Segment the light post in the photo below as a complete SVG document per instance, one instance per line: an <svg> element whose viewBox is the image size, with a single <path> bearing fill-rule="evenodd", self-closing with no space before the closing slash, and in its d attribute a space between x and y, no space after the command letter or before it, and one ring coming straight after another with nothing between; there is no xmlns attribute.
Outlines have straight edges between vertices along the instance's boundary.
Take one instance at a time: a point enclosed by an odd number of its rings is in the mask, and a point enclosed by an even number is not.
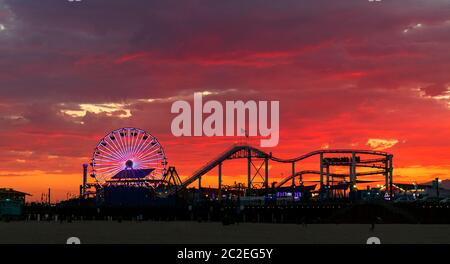
<svg viewBox="0 0 450 264"><path fill-rule="evenodd" d="M438 178L435 178L436 193L438 199L439 197L439 184L443 181Z"/></svg>

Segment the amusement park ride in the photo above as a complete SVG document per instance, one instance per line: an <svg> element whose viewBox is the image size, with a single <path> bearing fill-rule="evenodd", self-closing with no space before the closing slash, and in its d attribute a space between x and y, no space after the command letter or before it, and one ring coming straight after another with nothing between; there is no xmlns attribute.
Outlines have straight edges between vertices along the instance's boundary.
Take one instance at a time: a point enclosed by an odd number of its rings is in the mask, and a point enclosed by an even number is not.
<svg viewBox="0 0 450 264"><path fill-rule="evenodd" d="M323 199L334 198L337 193L348 189L350 194L356 190L356 184L373 182L361 179L362 177L372 175L383 175L385 193L390 198L393 194L393 155L385 152L368 150L334 149L317 150L291 159L281 159L254 147L244 144L233 146L206 164L182 182L175 168L169 166L162 146L156 138L146 131L136 128L120 128L109 133L99 142L95 148L90 165L92 181L88 182L88 165L84 163L83 184L80 188L81 198L91 196L109 188L136 188L147 189L160 198L176 195L186 189L194 183L198 182L198 190L202 188L202 177L214 169L218 169L217 181L218 185L217 196L221 200L223 187L222 167L225 161L236 159L246 160L247 165L246 194L250 196L257 190L261 190L268 194L271 189L292 188L303 187L304 182L303 175L318 175L319 197ZM290 175L277 183L269 187L269 162L290 164L291 170ZM319 157L319 163L318 170L301 170L302 162L312 157ZM346 167L346 173L331 173L331 167ZM357 173L357 167L361 169Z"/></svg>

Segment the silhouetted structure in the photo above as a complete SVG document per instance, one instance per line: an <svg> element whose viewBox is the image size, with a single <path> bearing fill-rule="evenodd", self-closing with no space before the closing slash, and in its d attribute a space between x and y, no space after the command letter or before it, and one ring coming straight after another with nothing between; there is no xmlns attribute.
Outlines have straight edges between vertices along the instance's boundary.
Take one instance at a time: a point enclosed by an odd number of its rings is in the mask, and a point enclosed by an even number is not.
<svg viewBox="0 0 450 264"><path fill-rule="evenodd" d="M22 209L25 203L25 197L29 194L11 189L3 188L1 189L0 190L0 217L5 217L18 216L22 214Z"/></svg>

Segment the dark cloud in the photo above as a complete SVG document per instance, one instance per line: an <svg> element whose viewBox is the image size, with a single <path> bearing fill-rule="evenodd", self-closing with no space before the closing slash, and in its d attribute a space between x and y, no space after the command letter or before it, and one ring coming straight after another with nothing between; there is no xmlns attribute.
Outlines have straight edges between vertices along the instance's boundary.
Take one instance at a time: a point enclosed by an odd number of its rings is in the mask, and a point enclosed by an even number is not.
<svg viewBox="0 0 450 264"><path fill-rule="evenodd" d="M425 77L417 76L405 63L423 64L433 60L440 68L447 61L435 62L441 54L432 50L448 42L445 38L448 27L438 26L447 19L449 4L441 1L413 1L406 7L401 1L389 2L377 6L363 1L220 1L85 1L76 4L58 0L18 1L3 0L3 5L8 7L14 18L7 27L9 33L1 40L4 44L0 66L5 77L0 79L1 94L6 97L41 100L51 96L54 100L99 102L154 95L159 96L176 94L180 90L188 90L203 86L235 86L253 78L267 67L276 74L281 75L287 69L302 74L305 70L312 78L328 72L341 71L374 70L382 63L386 69L373 78L379 78L385 75L390 79L390 71L401 69L413 81L427 81L440 72ZM434 27L405 36L401 34L402 30L420 22ZM394 65L403 53L400 67ZM442 42L431 47L430 40ZM422 57L409 56L423 51ZM393 86L399 86L400 82L393 82ZM369 76L365 86L372 80ZM230 79L236 82L226 84Z"/></svg>
<svg viewBox="0 0 450 264"><path fill-rule="evenodd" d="M446 85L440 84L434 84L432 85L428 85L430 86L423 87L423 90L427 95L432 96L436 96L445 94L448 90L448 88Z"/></svg>

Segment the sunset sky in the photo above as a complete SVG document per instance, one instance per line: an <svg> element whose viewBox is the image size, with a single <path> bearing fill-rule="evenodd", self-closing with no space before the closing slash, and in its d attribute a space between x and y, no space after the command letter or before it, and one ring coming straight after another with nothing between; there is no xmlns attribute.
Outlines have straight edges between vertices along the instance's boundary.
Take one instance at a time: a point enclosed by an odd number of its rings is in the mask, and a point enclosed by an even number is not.
<svg viewBox="0 0 450 264"><path fill-rule="evenodd" d="M394 182L427 182L436 177L448 180L450 172L450 0L385 0L378 2L363 0L297 0L259 1L225 0L154 1L146 0L84 0L80 3L61 0L0 0L0 187L9 187L33 194L28 200L40 200L40 194L52 187L55 200L65 199L68 193L77 194L83 163L88 163L97 142L112 129L128 126L143 128L156 136L164 147L170 165L175 166L183 178L240 139L225 137L174 137L169 129L174 115L170 113L171 104L178 99L193 100L193 92L205 92L204 100L280 100L280 141L276 148L264 149L283 159L293 157L321 148L348 148L384 150L394 154ZM244 162L233 161L223 167L228 181L246 181L241 176L246 173ZM274 178L289 174L290 166L271 164L271 174ZM251 143L259 144L259 140L250 139Z"/></svg>

